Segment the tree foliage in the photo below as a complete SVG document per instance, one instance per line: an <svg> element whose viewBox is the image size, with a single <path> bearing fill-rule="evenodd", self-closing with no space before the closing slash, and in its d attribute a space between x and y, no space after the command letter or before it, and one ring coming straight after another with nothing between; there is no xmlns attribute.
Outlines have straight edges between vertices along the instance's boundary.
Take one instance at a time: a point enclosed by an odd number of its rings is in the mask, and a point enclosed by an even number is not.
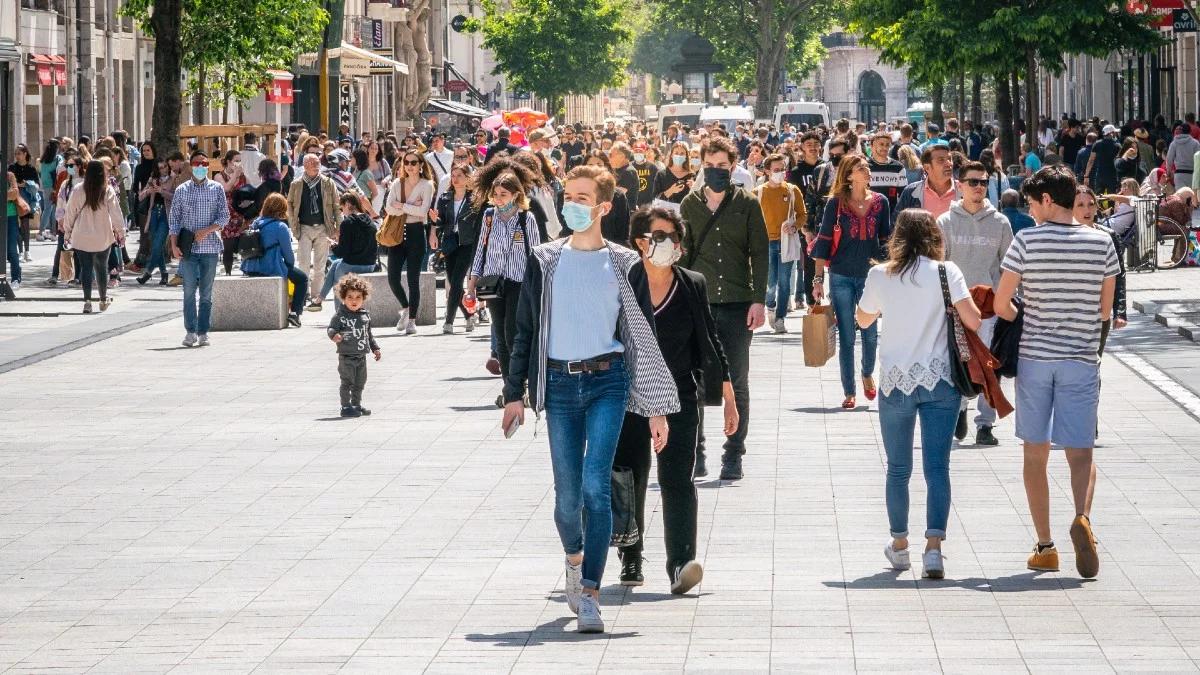
<svg viewBox="0 0 1200 675"><path fill-rule="evenodd" d="M570 94L595 94L605 87L618 85L624 80L632 34L626 15L626 6L619 0L482 0L484 15L478 25L484 37L483 46L494 53L497 63L495 74L504 73L511 88L533 92L550 101L556 109L563 96Z"/></svg>
<svg viewBox="0 0 1200 675"><path fill-rule="evenodd" d="M697 33L710 41L715 49L714 60L727 68L717 77L725 87L741 91L757 90L756 116L769 117L781 86L784 72L798 79L812 71L819 63L824 53L818 37L831 26L839 0L659 0L652 0L658 16Z"/></svg>
<svg viewBox="0 0 1200 675"><path fill-rule="evenodd" d="M673 69L683 58L680 52L681 45L693 34L689 31L672 25L666 22L652 21L645 23L645 30L639 33L634 40L630 69L634 72L646 74L670 81L679 81L681 75Z"/></svg>

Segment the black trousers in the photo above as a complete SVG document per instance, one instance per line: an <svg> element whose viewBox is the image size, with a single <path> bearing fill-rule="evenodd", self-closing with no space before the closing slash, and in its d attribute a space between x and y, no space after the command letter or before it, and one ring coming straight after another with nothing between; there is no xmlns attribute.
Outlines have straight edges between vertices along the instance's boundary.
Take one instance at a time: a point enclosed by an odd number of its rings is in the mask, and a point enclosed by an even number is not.
<svg viewBox="0 0 1200 675"><path fill-rule="evenodd" d="M446 266L447 283L449 287L445 323L452 324L457 310L461 308L464 316L468 318L471 314L461 305L464 294L464 284L467 273L474 257L475 248L474 244L458 245L447 257Z"/></svg>
<svg viewBox="0 0 1200 675"><path fill-rule="evenodd" d="M402 307L409 308L409 317L415 321L420 306L420 280L421 266L427 244L425 226L421 223L407 223L404 229L404 239L400 244L387 249L387 276L390 288ZM401 280L401 271L407 266L407 285L412 297L410 298Z"/></svg>
<svg viewBox="0 0 1200 675"><path fill-rule="evenodd" d="M506 377L509 371L509 360L516 329L516 317L521 287L519 282L507 279L503 280L503 292L502 297L487 301L496 336L497 352L496 356L500 363L502 375Z"/></svg>
<svg viewBox="0 0 1200 675"><path fill-rule="evenodd" d="M223 241L223 245L222 262L227 276L232 274L232 270L235 259L237 255L239 243L239 239L228 239Z"/></svg>
<svg viewBox="0 0 1200 675"><path fill-rule="evenodd" d="M696 458L699 418L697 401L681 400L681 411L668 416L669 431L667 444L657 456L657 475L661 495L667 572L668 576L679 566L696 558L698 496L692 476ZM636 518L641 537L637 543L621 549L622 556L641 557L646 535L645 518L645 504L652 453L648 419L632 413L626 413L613 464L633 469L636 497Z"/></svg>
<svg viewBox="0 0 1200 675"><path fill-rule="evenodd" d="M813 295L813 279L815 275L815 266L814 259L805 250L803 258L803 296L807 304L811 306L816 304ZM795 296L800 297L799 290Z"/></svg>
<svg viewBox="0 0 1200 675"><path fill-rule="evenodd" d="M81 281L84 293L85 302L90 302L92 297L93 279L96 283L101 301L107 298L107 266L111 248L98 252L74 251L76 271Z"/></svg>
<svg viewBox="0 0 1200 675"><path fill-rule="evenodd" d="M741 456L745 454L745 441L750 413L749 404L749 355L753 332L747 328L746 321L750 303L725 303L710 305L721 344L729 364L731 381L734 391L736 407L739 414L739 424L735 433L727 438L723 447L725 457ZM706 452L705 444L703 407L699 408L698 454L703 456Z"/></svg>

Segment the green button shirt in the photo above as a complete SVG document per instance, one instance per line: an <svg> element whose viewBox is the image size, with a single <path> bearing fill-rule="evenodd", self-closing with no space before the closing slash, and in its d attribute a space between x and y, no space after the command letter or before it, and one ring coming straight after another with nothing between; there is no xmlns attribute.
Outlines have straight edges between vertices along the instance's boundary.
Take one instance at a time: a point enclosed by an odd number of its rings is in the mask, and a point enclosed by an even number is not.
<svg viewBox="0 0 1200 675"><path fill-rule="evenodd" d="M725 207L719 218L711 225L712 230L706 237L705 232L712 215L702 191L695 191L688 194L681 203L681 215L686 224L682 245L684 252L679 265L705 275L710 304L739 303L764 303L766 294L768 259L768 239L764 219L758 201L747 191L740 188L730 188L734 192L726 198L731 200ZM698 245L703 238L703 249Z"/></svg>

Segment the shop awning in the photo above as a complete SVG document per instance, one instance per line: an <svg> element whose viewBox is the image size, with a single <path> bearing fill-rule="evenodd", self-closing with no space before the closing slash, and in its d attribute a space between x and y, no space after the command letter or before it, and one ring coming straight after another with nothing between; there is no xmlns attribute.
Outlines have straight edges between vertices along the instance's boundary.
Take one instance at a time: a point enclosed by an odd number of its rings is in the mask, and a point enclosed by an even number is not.
<svg viewBox="0 0 1200 675"><path fill-rule="evenodd" d="M30 63L36 64L51 65L54 61L47 55L35 53L29 53Z"/></svg>
<svg viewBox="0 0 1200 675"><path fill-rule="evenodd" d="M464 103L443 99L430 99L426 105L427 111L431 109L436 111L482 119L492 115L487 111Z"/></svg>
<svg viewBox="0 0 1200 675"><path fill-rule="evenodd" d="M21 60L21 55L14 42L9 39L0 39L0 61L5 62L15 62L19 63Z"/></svg>
<svg viewBox="0 0 1200 675"><path fill-rule="evenodd" d="M383 55L342 42L340 47L327 50L328 58L340 58L344 61L358 61L367 63L367 68L380 66L389 67L403 74L409 74L409 69L407 65L401 62ZM306 68L315 66L319 52L311 52L300 55L297 59L297 63Z"/></svg>

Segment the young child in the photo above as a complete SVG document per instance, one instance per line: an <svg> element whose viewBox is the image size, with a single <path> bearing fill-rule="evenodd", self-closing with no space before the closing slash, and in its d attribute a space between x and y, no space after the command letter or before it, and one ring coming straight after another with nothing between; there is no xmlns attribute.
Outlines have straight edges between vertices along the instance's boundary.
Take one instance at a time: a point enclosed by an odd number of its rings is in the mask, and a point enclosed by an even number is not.
<svg viewBox="0 0 1200 675"><path fill-rule="evenodd" d="M335 289L341 305L331 321L327 330L330 339L336 344L339 361L338 371L341 379L340 394L342 417L357 417L371 414L370 410L361 407L361 396L367 378L366 355L369 350L377 362L381 357L381 351L371 331L369 314L363 306L371 289L367 281L352 273L340 279Z"/></svg>

